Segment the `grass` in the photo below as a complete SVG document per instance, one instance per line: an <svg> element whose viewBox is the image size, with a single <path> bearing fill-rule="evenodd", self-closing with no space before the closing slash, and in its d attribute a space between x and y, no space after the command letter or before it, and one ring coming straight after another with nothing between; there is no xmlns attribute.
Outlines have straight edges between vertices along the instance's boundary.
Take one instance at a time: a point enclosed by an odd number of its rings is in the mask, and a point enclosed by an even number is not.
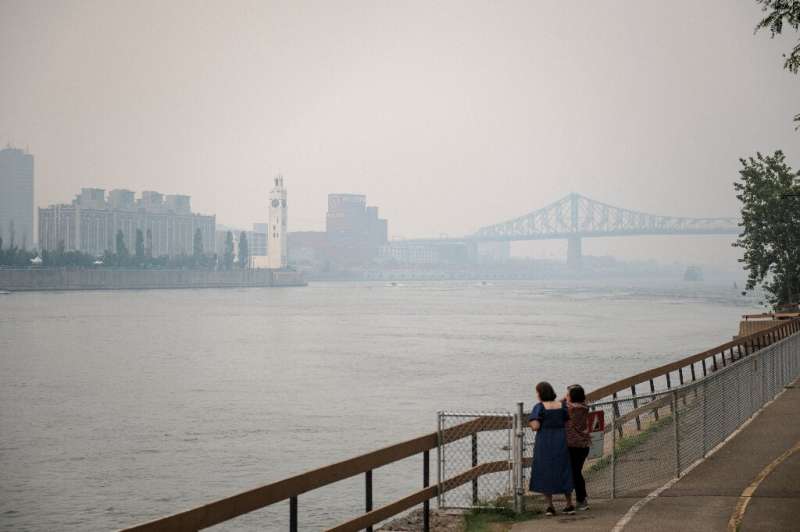
<svg viewBox="0 0 800 532"><path fill-rule="evenodd" d="M615 454L617 458L643 444L666 425L672 423L672 415L667 415L652 423L645 429L638 433L624 438L617 442L615 449ZM606 454L590 466L587 470L587 476L600 471L611 465L611 454Z"/></svg>
<svg viewBox="0 0 800 532"><path fill-rule="evenodd" d="M498 529L492 525L512 524L517 522L528 521L537 517L543 513L539 510L532 510L517 514L511 508L497 508L485 509L479 508L471 511L465 514L465 532L486 532ZM502 526L501 530L507 529Z"/></svg>
<svg viewBox="0 0 800 532"><path fill-rule="evenodd" d="M513 497L500 497L484 507L475 508L464 514L464 532L493 532L499 530L507 530L511 526L502 526L505 524L510 525L517 522L528 521L542 515L542 510L537 508L531 497L525 496L525 505L528 510L519 514L515 513L513 509Z"/></svg>

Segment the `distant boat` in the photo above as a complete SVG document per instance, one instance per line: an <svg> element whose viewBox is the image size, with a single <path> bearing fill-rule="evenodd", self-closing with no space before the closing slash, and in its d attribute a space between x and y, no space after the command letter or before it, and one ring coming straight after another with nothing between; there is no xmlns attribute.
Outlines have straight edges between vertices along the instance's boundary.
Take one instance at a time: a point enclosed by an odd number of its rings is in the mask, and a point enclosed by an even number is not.
<svg viewBox="0 0 800 532"><path fill-rule="evenodd" d="M701 268L697 266L689 266L686 270L684 274L684 280L691 282L698 282L703 280L703 273Z"/></svg>

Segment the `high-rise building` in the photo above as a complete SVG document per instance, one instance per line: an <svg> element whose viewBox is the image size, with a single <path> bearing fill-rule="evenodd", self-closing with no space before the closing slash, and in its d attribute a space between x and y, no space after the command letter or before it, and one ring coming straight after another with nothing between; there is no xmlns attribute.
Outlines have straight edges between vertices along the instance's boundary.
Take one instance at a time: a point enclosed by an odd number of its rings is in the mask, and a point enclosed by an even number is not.
<svg viewBox="0 0 800 532"><path fill-rule="evenodd" d="M288 221L287 192L284 186L283 177L279 175L274 180L274 186L270 193L269 213L267 241L268 268L279 269L285 268L288 264Z"/></svg>
<svg viewBox="0 0 800 532"><path fill-rule="evenodd" d="M133 192L126 190L111 190L107 199L104 189L84 188L71 204L61 204L39 209L39 245L42 250L55 250L61 247L67 251L79 251L99 256L108 251L114 252L116 248L116 233L122 231L124 243L130 253L134 252L137 230L142 230L146 252L154 257L163 256L189 255L193 253L193 242L195 231L200 230L204 250L210 252L214 249L215 217L191 213L190 196L178 195L165 195L147 190L138 201Z"/></svg>
<svg viewBox="0 0 800 532"><path fill-rule="evenodd" d="M20 149L9 147L0 151L0 237L3 241L3 248L13 245L26 249L34 248L34 224L33 220L34 198L34 160L32 155Z"/></svg>

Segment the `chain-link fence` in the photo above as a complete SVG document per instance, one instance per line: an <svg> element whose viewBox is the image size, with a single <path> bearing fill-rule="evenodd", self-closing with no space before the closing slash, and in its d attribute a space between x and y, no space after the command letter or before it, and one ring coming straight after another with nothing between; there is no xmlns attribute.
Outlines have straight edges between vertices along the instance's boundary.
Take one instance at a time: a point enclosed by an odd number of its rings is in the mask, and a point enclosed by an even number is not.
<svg viewBox="0 0 800 532"><path fill-rule="evenodd" d="M514 417L510 412L438 412L439 449L439 484L459 484L452 489L440 493L438 501L440 508L459 509L496 506L512 495L513 487L510 468L512 463L512 432Z"/></svg>
<svg viewBox="0 0 800 532"><path fill-rule="evenodd" d="M800 375L800 333L796 333L725 365L714 366L705 377L670 389L591 403L590 410L603 412L605 423L602 440L602 452L585 464L584 472L590 497L643 496L685 472L733 433L758 410ZM457 508L514 504L520 510L528 484L536 434L527 427L527 413L520 402L516 413L439 413L439 479L446 488L440 496L440 507ZM448 481L462 484L447 492ZM482 467L490 467L491 474L484 474ZM468 475L475 475L468 484L464 482Z"/></svg>

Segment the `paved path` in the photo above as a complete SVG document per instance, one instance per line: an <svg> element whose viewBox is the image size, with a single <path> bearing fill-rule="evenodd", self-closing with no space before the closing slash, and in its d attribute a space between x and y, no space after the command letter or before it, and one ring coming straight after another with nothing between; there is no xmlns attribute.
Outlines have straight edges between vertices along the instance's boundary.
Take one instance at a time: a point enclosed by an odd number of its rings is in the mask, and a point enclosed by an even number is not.
<svg viewBox="0 0 800 532"><path fill-rule="evenodd" d="M624 527L624 531L664 532L727 531L730 519L742 502L741 495L746 489L755 487L742 516L740 531L800 531L800 452L789 453L800 441L800 383L796 383L764 410L745 428L714 454L640 509ZM640 498L633 497L611 500L591 500L592 509L579 515L539 519L513 526L513 532L532 532L542 530L586 531L611 530ZM757 487L753 482L762 477Z"/></svg>

